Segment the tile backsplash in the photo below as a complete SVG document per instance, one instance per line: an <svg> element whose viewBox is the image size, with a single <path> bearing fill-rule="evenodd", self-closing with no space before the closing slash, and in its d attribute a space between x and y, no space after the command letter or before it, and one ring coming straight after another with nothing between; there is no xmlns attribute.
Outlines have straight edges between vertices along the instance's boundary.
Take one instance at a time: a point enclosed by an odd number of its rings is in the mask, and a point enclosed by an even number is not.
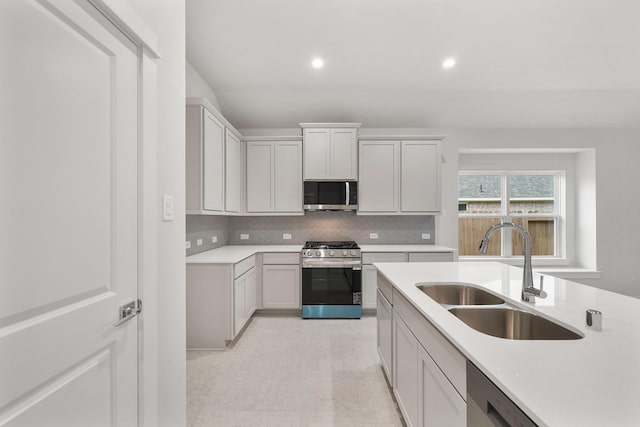
<svg viewBox="0 0 640 427"><path fill-rule="evenodd" d="M202 252L229 244L228 239L229 218L223 216L186 215L186 241L190 243L191 247L186 250L186 256ZM202 244L198 246L198 240L201 240ZM217 241L213 242L214 236Z"/></svg>
<svg viewBox="0 0 640 427"><path fill-rule="evenodd" d="M249 244L253 245L270 244L302 244L308 240L354 240L360 244L435 244L435 218L429 215L411 216L359 216L351 212L306 212L304 216L276 217L228 217L228 244L235 245ZM290 235L291 239L284 239L282 235ZM370 238L372 234L377 234L377 239ZM241 239L241 235L248 236L246 239Z"/></svg>

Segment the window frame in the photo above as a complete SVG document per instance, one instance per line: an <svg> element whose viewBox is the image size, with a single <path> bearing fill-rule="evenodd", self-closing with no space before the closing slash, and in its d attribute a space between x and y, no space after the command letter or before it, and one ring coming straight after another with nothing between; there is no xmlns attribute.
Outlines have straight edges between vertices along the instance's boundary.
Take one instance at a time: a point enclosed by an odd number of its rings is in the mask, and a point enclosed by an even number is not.
<svg viewBox="0 0 640 427"><path fill-rule="evenodd" d="M479 213L471 214L458 211L458 225L460 218L499 218L500 222L511 222L515 219L522 218L554 218L554 255L532 255L532 264L537 265L568 265L570 261L567 256L567 229L566 225L567 205L566 195L567 179L567 171L562 169L546 170L518 169L502 170L481 168L474 170L459 170L458 177L465 175L478 176L500 176L501 184L500 213ZM552 213L523 214L514 214L510 212L510 196L509 191L510 177L518 175L554 175L554 207ZM522 255L512 255L512 248L513 232L501 232L501 255L497 256L487 255L459 255L460 258L466 261L470 260L487 261L500 261L515 265L522 265L523 261ZM467 203L467 199L460 199L458 194L457 204Z"/></svg>

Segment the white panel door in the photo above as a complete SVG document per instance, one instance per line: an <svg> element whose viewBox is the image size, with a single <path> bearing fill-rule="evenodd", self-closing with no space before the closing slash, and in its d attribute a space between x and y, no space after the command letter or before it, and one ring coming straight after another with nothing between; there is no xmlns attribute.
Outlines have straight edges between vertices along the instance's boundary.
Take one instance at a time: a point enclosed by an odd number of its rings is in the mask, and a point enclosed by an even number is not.
<svg viewBox="0 0 640 427"><path fill-rule="evenodd" d="M274 180L275 212L303 212L302 193L302 145L300 141L292 141L290 142L275 142L275 165L274 170L275 176Z"/></svg>
<svg viewBox="0 0 640 427"><path fill-rule="evenodd" d="M241 142L235 135L226 129L225 144L225 154L226 158L225 163L226 178L225 189L225 211L237 213L240 211L241 183Z"/></svg>
<svg viewBox="0 0 640 427"><path fill-rule="evenodd" d="M440 164L439 147L437 143L421 141L402 141L401 155L402 163L402 173L401 182L402 192L401 211L406 212L435 212L440 210Z"/></svg>
<svg viewBox="0 0 640 427"><path fill-rule="evenodd" d="M399 183L400 153L398 141L361 141L359 153L359 212L365 212L394 213L398 211L399 205Z"/></svg>
<svg viewBox="0 0 640 427"><path fill-rule="evenodd" d="M356 129L342 129L331 129L331 179L336 179L353 180L357 179L357 148Z"/></svg>
<svg viewBox="0 0 640 427"><path fill-rule="evenodd" d="M0 418L2 426L134 426L138 421L137 317L117 327L119 305L137 300L138 252L137 191L138 184L137 97L138 62L136 47L88 2L65 0L47 1L1 0L0 5L0 131L0 191L3 206L0 212Z"/></svg>
<svg viewBox="0 0 640 427"><path fill-rule="evenodd" d="M323 179L330 179L330 130L323 128L310 128L303 131L304 138L303 142L304 156L304 180Z"/></svg>
<svg viewBox="0 0 640 427"><path fill-rule="evenodd" d="M272 212L274 209L274 196L273 191L274 187L273 158L273 153L274 147L273 142L255 142L251 141L247 143L247 212Z"/></svg>
<svg viewBox="0 0 640 427"><path fill-rule="evenodd" d="M224 151L225 129L223 124L219 121L207 110L203 109L203 199L203 207L206 210L219 211L224 211Z"/></svg>

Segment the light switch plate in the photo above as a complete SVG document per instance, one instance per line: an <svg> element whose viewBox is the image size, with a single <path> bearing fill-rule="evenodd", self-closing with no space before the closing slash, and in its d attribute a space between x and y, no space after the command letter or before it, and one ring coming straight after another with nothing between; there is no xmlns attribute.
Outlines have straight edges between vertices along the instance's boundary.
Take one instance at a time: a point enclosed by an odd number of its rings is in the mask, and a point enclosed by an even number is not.
<svg viewBox="0 0 640 427"><path fill-rule="evenodd" d="M292 236L290 235L292 234L284 233L282 237L285 240L291 240Z"/></svg>
<svg viewBox="0 0 640 427"><path fill-rule="evenodd" d="M201 239L197 239L196 244L197 246L201 246L203 244L203 240Z"/></svg>
<svg viewBox="0 0 640 427"><path fill-rule="evenodd" d="M378 239L378 233L370 233L369 236L370 239Z"/></svg>
<svg viewBox="0 0 640 427"><path fill-rule="evenodd" d="M186 241L185 243L185 247L186 249L190 249L191 247L191 243L190 241Z"/></svg>
<svg viewBox="0 0 640 427"><path fill-rule="evenodd" d="M215 236L212 236L211 241L212 239L212 243L217 243L218 239L217 236L213 235Z"/></svg>
<svg viewBox="0 0 640 427"><path fill-rule="evenodd" d="M249 238L249 234L240 234L240 239L243 240L248 240Z"/></svg>
<svg viewBox="0 0 640 427"><path fill-rule="evenodd" d="M427 240L431 238L431 237L430 233L422 233L422 239L426 239Z"/></svg>
<svg viewBox="0 0 640 427"><path fill-rule="evenodd" d="M162 209L163 221L173 221L174 217L174 210L173 197L168 195L164 195L163 197L162 195Z"/></svg>

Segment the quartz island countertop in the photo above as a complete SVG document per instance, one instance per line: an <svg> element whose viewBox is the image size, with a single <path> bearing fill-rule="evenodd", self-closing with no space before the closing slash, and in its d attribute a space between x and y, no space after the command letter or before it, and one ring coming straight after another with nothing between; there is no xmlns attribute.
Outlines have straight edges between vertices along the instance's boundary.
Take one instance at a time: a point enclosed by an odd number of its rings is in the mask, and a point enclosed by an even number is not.
<svg viewBox="0 0 640 427"><path fill-rule="evenodd" d="M522 269L498 263L476 262L450 263L374 263L377 269L405 297L454 345L540 426L562 427L569 426L640 426L640 300L611 292L545 275L544 289L549 295L544 299L536 298L536 304L520 302ZM416 287L418 282L465 282L478 285L503 296L509 304L534 312L580 332L582 339L561 341L508 340L483 334L469 327ZM601 332L591 330L585 326L585 313L588 308L603 312L603 328ZM540 275L534 272L534 284L538 284Z"/></svg>

